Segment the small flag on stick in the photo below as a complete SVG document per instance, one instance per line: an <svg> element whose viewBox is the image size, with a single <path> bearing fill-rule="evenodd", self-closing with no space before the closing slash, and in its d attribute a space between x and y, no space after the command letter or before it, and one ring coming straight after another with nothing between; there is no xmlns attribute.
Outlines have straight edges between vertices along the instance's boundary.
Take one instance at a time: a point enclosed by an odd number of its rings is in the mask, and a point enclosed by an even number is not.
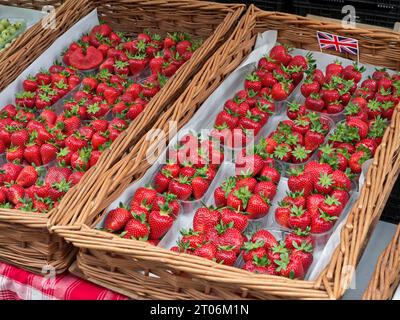
<svg viewBox="0 0 400 320"><path fill-rule="evenodd" d="M341 53L348 53L353 55L357 55L359 61L359 51L358 40L353 38L345 37L325 32L317 31L317 36L320 48L320 50L325 49L330 50L334 50Z"/></svg>

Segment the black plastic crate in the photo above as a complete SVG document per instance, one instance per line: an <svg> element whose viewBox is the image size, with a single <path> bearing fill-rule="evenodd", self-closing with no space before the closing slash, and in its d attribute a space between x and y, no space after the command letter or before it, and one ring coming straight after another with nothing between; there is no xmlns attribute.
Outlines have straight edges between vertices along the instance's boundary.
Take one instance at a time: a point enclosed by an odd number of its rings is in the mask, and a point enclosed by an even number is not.
<svg viewBox="0 0 400 320"><path fill-rule="evenodd" d="M396 223L396 224L400 223L400 177L396 182L390 195L381 217L381 220L392 223Z"/></svg>
<svg viewBox="0 0 400 320"><path fill-rule="evenodd" d="M299 15L305 16L308 14L318 15L336 19L341 19L346 15L341 12L343 5L354 5L356 12L356 22L393 28L396 21L400 21L400 1L388 0L390 1L354 0L347 1L343 0L293 0L293 12Z"/></svg>
<svg viewBox="0 0 400 320"><path fill-rule="evenodd" d="M252 4L263 10L270 11L274 11L289 12L291 11L292 1L288 1L282 0L278 1L270 0L249 0L245 2L249 5Z"/></svg>

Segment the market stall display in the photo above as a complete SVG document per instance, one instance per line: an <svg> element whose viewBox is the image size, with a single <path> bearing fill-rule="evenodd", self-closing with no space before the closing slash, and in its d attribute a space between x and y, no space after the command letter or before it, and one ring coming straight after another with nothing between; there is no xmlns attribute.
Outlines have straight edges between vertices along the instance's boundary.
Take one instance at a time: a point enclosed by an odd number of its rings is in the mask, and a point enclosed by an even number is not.
<svg viewBox="0 0 400 320"><path fill-rule="evenodd" d="M399 299L398 291L398 287L400 279L400 226L399 226L392 240L381 254L378 259L375 270L372 276L368 286L363 295L362 299L367 300L386 300L394 298L395 292L397 293L397 299Z"/></svg>
<svg viewBox="0 0 400 320"><path fill-rule="evenodd" d="M1 193L3 197L0 213L2 246L0 252L2 259L38 273L45 264L51 264L58 274L66 269L74 257L74 249L55 234L48 234L46 227L47 221L58 209L59 201L71 203L80 199L68 200L68 191L81 187L84 195L85 180L90 181L116 161L141 137L141 131L151 126L153 121L182 91L182 84L188 82L197 70L197 65L202 64L225 39L225 34L244 8L239 5L227 6L202 2L190 2L189 8L180 1L173 1L160 7L151 1L132 1L123 5L113 2L111 13L107 3L96 4L82 1L82 10L95 9L81 19L77 15L76 24L54 42L46 52L42 55L2 92L0 99L2 106L2 138L4 158ZM119 10L125 11L125 5L131 8L116 25L112 15ZM158 27L153 20L153 15L163 13L164 21ZM196 16L199 22L209 27L196 28ZM99 17L112 23L99 25ZM139 17L140 22L134 24L130 21ZM212 20L211 24L204 23L208 16ZM75 10L65 13L73 14Z"/></svg>
<svg viewBox="0 0 400 320"><path fill-rule="evenodd" d="M199 255L190 254L190 241L168 251L183 224L182 238L196 236L194 215L202 204L194 204L187 213L180 216L156 246L142 241L123 238L100 229L103 221L122 199L128 199L141 184L145 184L156 165L147 171L151 165L146 160L146 154L151 154L154 147L145 137L123 159L91 185L90 192L79 199L86 204L79 212L65 202L69 216L58 214L51 219L52 229L79 248L77 263L84 276L135 298L171 298L172 291L175 299L242 298L341 298L353 275L347 266L355 267L371 228L379 217L386 198L394 183L398 167L399 113L395 106L399 101L395 95L391 122L383 120L380 114L370 113L371 119L355 121L355 117L345 118L351 131L343 134L341 120L330 118L336 124L326 137L335 147L357 155L353 169L356 176L347 177L345 157L335 156L343 162L328 164L322 153L329 148L316 152L317 160L307 159L304 164L313 162L327 170L320 181L313 181L313 188L321 188L320 204L325 206L325 212L316 211L315 215L323 226L339 215L341 220L323 231L333 231L318 241L322 250L314 252L313 263L308 268L310 250L306 242L301 253L308 260L295 278L294 263L288 268L293 248L277 248L273 251L286 251L284 255L270 259L284 277L255 274L213 261L214 253L230 255L229 264L238 256L237 247L249 240L248 249L258 242L238 237L238 242L233 245L218 238L226 232L241 234L232 221L217 225L216 246L221 240L221 247L215 248L210 244ZM215 100L222 104L243 88L243 76L254 70L263 54L270 53L277 40L269 33L262 34L267 30L278 30L278 42L288 43L306 52L319 49L315 30L327 30L349 34L358 39L360 48L360 61L367 69L364 79L359 79L358 67L352 67L352 61L343 59L351 75L345 81L353 80L354 85L342 93L355 92L355 82L360 83L373 73L374 67L363 64L379 65L384 64L395 69L398 63L387 43L398 43L399 37L394 33L379 33L375 39L372 30L344 30L339 26L281 13L269 13L250 7L230 39L192 80L197 83L197 90L186 90L170 109L156 122L155 127L168 131L168 121L176 120L179 128L199 130L213 127L214 117L222 110L215 107ZM252 194L244 190L230 197L239 208L246 207ZM305 210L299 205L293 205L290 214L293 225L297 227ZM378 57L368 44L371 38L382 43L385 48ZM232 165L241 149L228 152L225 165ZM280 196L289 185L289 177L284 176L277 187ZM306 236L308 223L301 226L293 236ZM271 265L263 256L255 261L257 267ZM211 210L210 216L217 217L213 222L218 222L221 211ZM214 181L219 182L219 175L227 173L222 165ZM212 192L208 188L205 198L214 201ZM264 202L261 215L276 210L267 210ZM376 149L368 139L380 141ZM343 88L331 87L334 95ZM332 63L334 59L330 57L322 63ZM275 240L283 239L282 230ZM252 75L246 81L257 82ZM237 214L234 210L223 214L233 215ZM322 53L314 52L315 56L326 56ZM253 156L253 168L258 166ZM289 168L299 164L287 164Z"/></svg>

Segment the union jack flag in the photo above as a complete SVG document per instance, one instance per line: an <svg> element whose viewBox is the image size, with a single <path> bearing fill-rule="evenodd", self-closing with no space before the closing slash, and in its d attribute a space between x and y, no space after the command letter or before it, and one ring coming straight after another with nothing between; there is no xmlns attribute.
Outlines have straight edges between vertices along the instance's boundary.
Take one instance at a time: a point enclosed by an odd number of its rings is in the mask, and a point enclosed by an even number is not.
<svg viewBox="0 0 400 320"><path fill-rule="evenodd" d="M320 48L325 49L334 50L343 53L349 53L354 55L358 55L358 40L351 38L341 36L324 32L317 31L317 36Z"/></svg>

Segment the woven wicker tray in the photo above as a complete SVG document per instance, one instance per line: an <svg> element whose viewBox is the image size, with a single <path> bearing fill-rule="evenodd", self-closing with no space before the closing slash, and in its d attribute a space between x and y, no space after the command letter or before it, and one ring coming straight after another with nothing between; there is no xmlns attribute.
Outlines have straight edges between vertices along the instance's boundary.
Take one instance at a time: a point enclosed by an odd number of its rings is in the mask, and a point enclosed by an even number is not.
<svg viewBox="0 0 400 320"><path fill-rule="evenodd" d="M173 30L180 30L204 39L204 43L167 83L163 88L150 102L143 113L134 120L131 124L103 154L96 165L87 172L79 184L67 193L57 208L43 215L15 210L0 209L0 259L27 269L40 273L44 265L50 264L55 268L57 273L63 272L70 264L74 258L73 247L56 234L49 234L46 227L49 219L56 214L63 216L70 206L77 208L84 205L74 193L85 195L89 187L98 181L98 176L109 168L123 156L127 149L138 141L145 129L151 127L161 112L165 111L182 92L184 88L192 88L190 81L200 67L226 39L226 35L233 27L244 10L243 5L223 5L200 1L172 1L164 2L156 0L134 1L105 1L69 0L57 10L57 20L59 28L50 33L44 29L36 35L32 33L32 39L25 47L0 64L0 85L8 83L20 73L28 65L22 61L30 62L67 29L96 7L100 19L111 24L116 30L129 30L136 33L148 28L161 34ZM29 52L30 48L35 48L35 54L25 55L25 51Z"/></svg>
<svg viewBox="0 0 400 320"><path fill-rule="evenodd" d="M399 172L400 162L398 155L400 144L400 116L399 105L372 162L359 198L349 214L340 236L340 244L336 249L328 266L315 281L291 280L279 277L253 274L231 267L221 265L195 256L175 253L138 241L122 239L93 228L106 207L130 184L143 174L149 165L144 159L150 145L144 138L117 164L93 183L85 195L74 194L85 206L76 210L70 205L67 209L59 207L70 215L57 214L50 221L52 230L74 244L80 250L77 256L77 265L85 276L116 290L120 289L133 298L178 299L268 299L286 298L307 299L338 299L343 295L351 281L353 273L371 232L378 219ZM344 29L339 25L322 22L293 15L274 12L264 12L251 6L226 44L218 50L193 79L195 86L188 88L156 122L154 126L168 132L168 120L176 120L180 129L188 120L200 105L228 74L237 67L254 46L255 36L258 32L275 29L279 31L278 40L303 49L317 50L316 30L326 31L358 38L361 51L360 61L399 69L398 55L400 36L395 33L370 30Z"/></svg>

